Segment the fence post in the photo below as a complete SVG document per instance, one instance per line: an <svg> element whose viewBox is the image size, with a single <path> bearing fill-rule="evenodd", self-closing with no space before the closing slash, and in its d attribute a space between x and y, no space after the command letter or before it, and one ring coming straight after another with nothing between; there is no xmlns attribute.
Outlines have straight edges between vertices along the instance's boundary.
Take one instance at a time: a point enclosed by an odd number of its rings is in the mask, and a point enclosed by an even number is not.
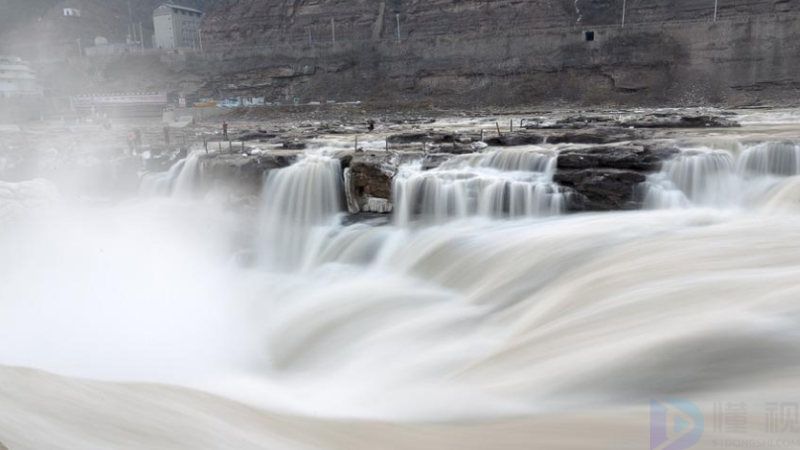
<svg viewBox="0 0 800 450"><path fill-rule="evenodd" d="M621 27L623 27L623 29L625 24L626 8L626 0L623 0L622 13L621 23Z"/></svg>
<svg viewBox="0 0 800 450"><path fill-rule="evenodd" d="M398 12L396 15L397 36L397 43L400 43L401 41L400 19L400 15Z"/></svg>

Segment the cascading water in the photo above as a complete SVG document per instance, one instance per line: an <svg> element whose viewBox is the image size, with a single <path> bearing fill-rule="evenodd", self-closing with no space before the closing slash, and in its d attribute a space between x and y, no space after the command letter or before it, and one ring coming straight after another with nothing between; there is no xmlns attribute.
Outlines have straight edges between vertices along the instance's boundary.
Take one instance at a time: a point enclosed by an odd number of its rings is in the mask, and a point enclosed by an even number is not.
<svg viewBox="0 0 800 450"><path fill-rule="evenodd" d="M300 265L305 257L309 242L319 238L318 233L325 234L325 228L333 225L337 215L343 211L343 195L341 162L319 150L302 155L298 162L287 168L270 172L264 184L260 237L260 254L261 260L270 264L272 268L295 269Z"/></svg>
<svg viewBox="0 0 800 450"><path fill-rule="evenodd" d="M197 187L201 177L200 152L193 152L186 158L182 168L179 172L173 183L171 192L172 196L185 199L190 198L195 195L197 191Z"/></svg>
<svg viewBox="0 0 800 450"><path fill-rule="evenodd" d="M761 176L767 175L784 176L792 176L800 174L800 145L792 142L766 142L745 148L738 160L737 167L737 172L742 175Z"/></svg>
<svg viewBox="0 0 800 450"><path fill-rule="evenodd" d="M223 208L206 199L131 202L102 208L62 204L47 185L0 184L0 343L0 441L10 448L70 449L145 448L285 449L412 450L456 448L647 449L651 399L688 398L710 419L718 402L781 402L795 394L800 373L800 287L800 184L787 146L760 143L737 150L687 149L651 178L651 196L672 194L684 209L538 217L558 212L564 195L551 183L556 154L541 147L460 156L432 171L405 165L395 187L396 224L340 226L343 176L339 160L321 151L308 151L293 166L271 172L264 184L259 222L253 227L247 212ZM191 193L197 166L189 158L164 177L163 193ZM251 230L261 265L240 264L232 255L241 250L242 233ZM752 409L750 437L784 439L787 434L765 432L763 410ZM691 448L719 448L720 438L741 436L706 427L705 441ZM762 210L741 199L763 192L762 183L771 185ZM35 368L81 378L64 378L11 366ZM452 220L472 215L501 220ZM696 206L739 206L721 211Z"/></svg>
<svg viewBox="0 0 800 450"><path fill-rule="evenodd" d="M463 218L471 216L480 216L492 218L542 216L560 213L564 204L564 194L552 180L556 161L555 153L536 148L530 149L496 150L477 155L458 156L432 170L424 171L420 163L409 164L401 167L393 185L396 223L406 225L418 219L440 223L452 218Z"/></svg>
<svg viewBox="0 0 800 450"><path fill-rule="evenodd" d="M684 208L693 205L713 207L740 207L757 202L783 178L800 174L800 149L795 143L775 142L741 145L737 151L719 150L706 147L683 149L681 153L669 161L665 162L661 172L650 176L645 188L645 205L650 208Z"/></svg>
<svg viewBox="0 0 800 450"><path fill-rule="evenodd" d="M180 160L171 166L167 172L159 173L151 173L145 174L142 178L139 190L142 196L171 196L179 198L188 199L192 198L197 191L197 185L200 179L201 161L201 152L193 152L186 158Z"/></svg>

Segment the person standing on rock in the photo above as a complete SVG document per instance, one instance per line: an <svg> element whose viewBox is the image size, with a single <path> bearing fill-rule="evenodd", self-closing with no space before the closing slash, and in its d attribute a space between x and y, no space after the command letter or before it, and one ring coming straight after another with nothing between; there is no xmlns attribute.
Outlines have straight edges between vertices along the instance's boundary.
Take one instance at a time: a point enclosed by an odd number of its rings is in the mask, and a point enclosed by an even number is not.
<svg viewBox="0 0 800 450"><path fill-rule="evenodd" d="M136 154L135 145L135 134L132 130L128 133L127 140L128 149L129 151L129 155L134 155Z"/></svg>
<svg viewBox="0 0 800 450"><path fill-rule="evenodd" d="M227 121L223 121L222 127L222 131L224 140L228 140L228 125Z"/></svg>

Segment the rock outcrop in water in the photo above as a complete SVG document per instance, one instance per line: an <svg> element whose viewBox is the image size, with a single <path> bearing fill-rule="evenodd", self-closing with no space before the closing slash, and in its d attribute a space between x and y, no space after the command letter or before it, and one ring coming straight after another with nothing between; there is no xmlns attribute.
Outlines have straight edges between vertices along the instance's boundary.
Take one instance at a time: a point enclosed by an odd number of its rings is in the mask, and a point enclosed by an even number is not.
<svg viewBox="0 0 800 450"><path fill-rule="evenodd" d="M388 213L392 211L392 182L397 170L397 165L390 160L390 155L377 153L357 153L348 158L348 166L345 170L345 182L346 196L350 213Z"/></svg>
<svg viewBox="0 0 800 450"><path fill-rule="evenodd" d="M554 177L554 181L572 190L574 194L569 197L567 211L600 211L637 209L641 207L641 199L637 187L646 180L647 175L660 170L664 160L668 159L678 152L678 148L662 147L650 144L638 145L629 144L623 146L597 147L575 150L564 150L558 155L557 171Z"/></svg>

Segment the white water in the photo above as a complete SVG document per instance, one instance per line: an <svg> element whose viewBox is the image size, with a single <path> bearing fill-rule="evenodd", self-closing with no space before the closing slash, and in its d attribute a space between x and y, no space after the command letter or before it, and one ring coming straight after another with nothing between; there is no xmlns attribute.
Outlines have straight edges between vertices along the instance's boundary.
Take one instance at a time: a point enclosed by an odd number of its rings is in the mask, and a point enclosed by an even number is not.
<svg viewBox="0 0 800 450"><path fill-rule="evenodd" d="M154 173L145 174L142 178L140 188L141 195L150 197L157 196L172 196L178 198L188 199L192 198L197 189L197 185L201 176L200 152L194 152L186 158L182 159L177 162L166 172Z"/></svg>
<svg viewBox="0 0 800 450"><path fill-rule="evenodd" d="M666 162L661 172L650 176L646 190L645 204L651 208L685 208L691 206L726 207L752 207L763 201L764 196L787 177L800 174L800 146L790 142L765 142L756 144L737 144L733 150L723 150L706 147L686 148L672 160Z"/></svg>
<svg viewBox="0 0 800 450"><path fill-rule="evenodd" d="M342 212L344 207L342 182L343 178L340 161L319 151L305 155L295 164L287 168L271 172L267 178L262 195L261 223L259 240L262 259L268 262L272 268L277 270L296 269L302 262L307 250L309 240L313 240L318 233L325 233L327 227L333 225L337 214Z"/></svg>
<svg viewBox="0 0 800 450"><path fill-rule="evenodd" d="M488 151L482 154L459 156L432 170L422 170L421 164L411 164L401 167L393 185L396 220L399 225L406 225L418 219L428 222L442 223L450 219L477 216L492 218L510 217L514 218L558 214L564 207L564 195L552 180L555 168L556 153L538 148Z"/></svg>
<svg viewBox="0 0 800 450"><path fill-rule="evenodd" d="M800 185L784 164L753 162L772 151L748 147L738 154L699 149L681 156L658 174L684 196L683 209L551 217L558 209L539 208L547 197L527 197L529 209L513 209L507 196L515 182L532 189L552 182L552 155L540 149L462 157L428 174L409 166L400 184L396 226L338 225L337 215L343 210L340 164L322 152L311 152L291 167L271 174L265 183L259 220L253 221L209 200L144 199L112 207L90 207L59 200L51 190L8 184L0 200L13 214L0 216L0 269L3 279L0 307L0 363L96 380L167 383L218 394L237 403L167 387L81 382L5 369L0 374L0 442L15 448L365 448L647 448L646 406L651 398L684 397L706 408L716 401L792 401L800 371L800 214ZM425 206L412 214L411 194L421 183L436 186L431 195L416 198ZM241 252L256 251L259 264L241 264Z"/></svg>

